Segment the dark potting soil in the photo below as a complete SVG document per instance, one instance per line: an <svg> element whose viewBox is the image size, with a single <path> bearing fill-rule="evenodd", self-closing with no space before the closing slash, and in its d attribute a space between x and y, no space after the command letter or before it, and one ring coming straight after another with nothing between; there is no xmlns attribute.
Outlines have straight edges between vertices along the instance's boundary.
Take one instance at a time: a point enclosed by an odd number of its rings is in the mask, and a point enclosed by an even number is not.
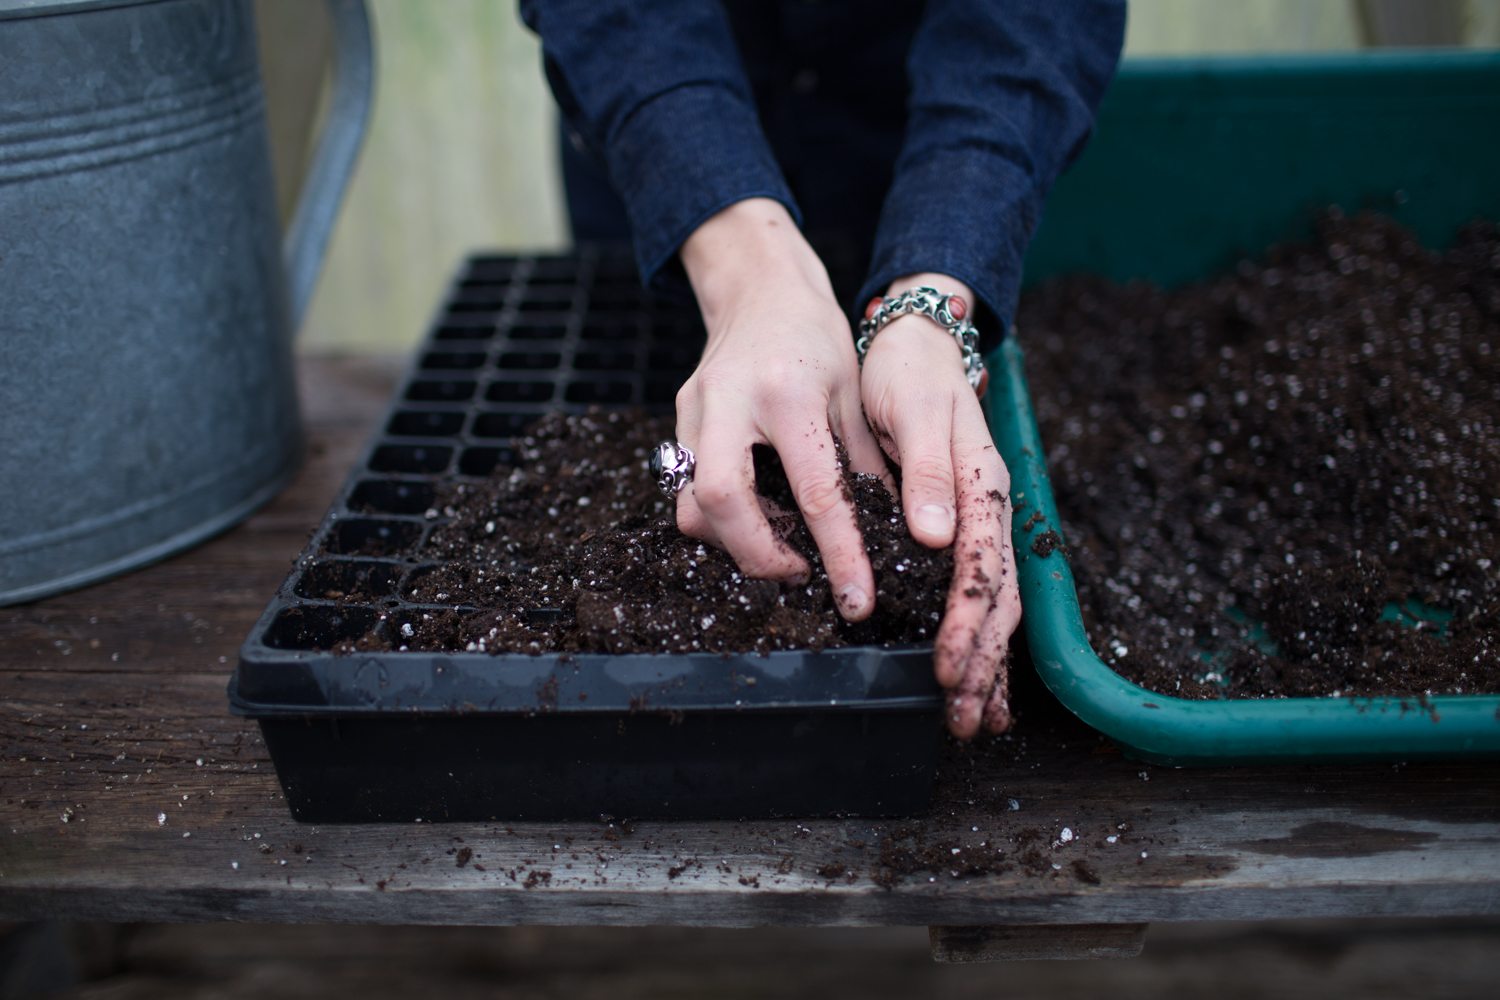
<svg viewBox="0 0 1500 1000"><path fill-rule="evenodd" d="M1500 232L1493 223L1473 223L1442 254L1422 248L1412 234L1382 216L1329 214L1320 221L1314 242L1279 247L1221 277L1174 291L1086 279L1061 280L1027 296L1020 311L1030 384L1086 623L1096 650L1119 674L1156 691L1191 698L1500 692Z"/></svg>
<svg viewBox="0 0 1500 1000"><path fill-rule="evenodd" d="M724 552L679 533L673 511L646 470L647 457L658 441L674 436L671 419L617 410L543 417L519 441L517 466L484 482L454 484L429 514L442 519L418 556L436 568L409 581L402 596L415 603L450 606L388 631L379 627L353 644L360 649L469 650L547 654L585 652L724 653L931 642L940 621L953 568L952 551L931 551L910 538L899 503L875 476L844 473L875 575L877 611L868 621L852 625L838 614L815 544L796 509L785 475L770 450L756 448L757 487L776 533L811 563L813 575L803 586L747 579Z"/></svg>

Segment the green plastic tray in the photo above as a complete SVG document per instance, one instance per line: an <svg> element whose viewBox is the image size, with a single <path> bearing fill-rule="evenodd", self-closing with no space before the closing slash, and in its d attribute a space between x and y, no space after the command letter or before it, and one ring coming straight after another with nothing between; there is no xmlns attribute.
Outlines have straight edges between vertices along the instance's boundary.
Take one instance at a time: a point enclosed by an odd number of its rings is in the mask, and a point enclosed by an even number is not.
<svg viewBox="0 0 1500 1000"><path fill-rule="evenodd" d="M1447 245L1457 227L1477 216L1500 218L1500 53L1369 54L1248 60L1226 59L1139 62L1125 65L1102 110L1094 140L1076 168L1059 183L1027 262L1027 282L1062 273L1092 272L1118 280L1145 278L1168 286L1208 276L1281 240L1305 236L1315 211L1330 205L1380 208L1414 230L1428 245ZM1070 566L1062 550L1041 558L1020 540L1019 521L1038 510L1061 532L1023 368L1024 330L991 356L992 379L986 407L995 439L1011 471L1013 495L1028 506L1017 518L1017 557L1027 643L1039 675L1068 709L1138 758L1173 765L1500 755L1500 696L1438 696L1425 699L1307 698L1193 701L1150 692L1115 673L1094 653L1085 634Z"/></svg>

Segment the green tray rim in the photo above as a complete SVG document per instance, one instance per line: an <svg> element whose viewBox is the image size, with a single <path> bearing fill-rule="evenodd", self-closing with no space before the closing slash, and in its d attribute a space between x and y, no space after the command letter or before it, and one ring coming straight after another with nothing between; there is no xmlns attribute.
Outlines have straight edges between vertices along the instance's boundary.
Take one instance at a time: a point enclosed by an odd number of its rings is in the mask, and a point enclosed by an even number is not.
<svg viewBox="0 0 1500 1000"><path fill-rule="evenodd" d="M1040 509L1048 524L1064 538L1026 378L1022 346L1013 335L988 357L992 382L984 404L994 439L1010 471L1015 547L1025 635L1033 664L1048 689L1076 716L1120 745L1131 755L1151 763L1182 765L1500 756L1500 695L1445 695L1428 697L1235 699L1199 701L1164 695L1136 685L1110 669L1094 651L1086 635L1071 567L1063 548L1043 558L1034 552L1021 524Z"/></svg>

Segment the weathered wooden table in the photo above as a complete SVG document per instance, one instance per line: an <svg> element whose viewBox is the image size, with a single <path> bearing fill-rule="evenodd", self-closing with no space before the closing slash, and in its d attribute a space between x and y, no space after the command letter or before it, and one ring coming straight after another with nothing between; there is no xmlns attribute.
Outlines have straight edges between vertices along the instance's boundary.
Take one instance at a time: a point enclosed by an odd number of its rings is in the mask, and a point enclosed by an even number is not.
<svg viewBox="0 0 1500 1000"><path fill-rule="evenodd" d="M107 583L0 614L0 920L350 922L431 924L930 925L939 958L1133 954L1149 921L1329 916L1455 916L1500 914L1500 768L1482 763L1170 770L1133 763L1056 707L1038 685L1021 684L1014 734L949 756L934 813L920 822L865 821L304 826L291 821L256 727L227 713L225 687L240 643L318 521L390 395L401 366L387 359L306 359L302 371L311 451L295 485L248 522L188 554Z"/></svg>

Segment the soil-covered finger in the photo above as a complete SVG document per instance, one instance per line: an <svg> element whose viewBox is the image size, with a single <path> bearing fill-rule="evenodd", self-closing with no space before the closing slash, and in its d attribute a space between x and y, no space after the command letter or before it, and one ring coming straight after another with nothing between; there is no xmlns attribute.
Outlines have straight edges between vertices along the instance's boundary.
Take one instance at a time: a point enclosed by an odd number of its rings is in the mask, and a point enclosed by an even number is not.
<svg viewBox="0 0 1500 1000"><path fill-rule="evenodd" d="M818 549L840 613L853 622L865 619L874 609L874 578L854 511L853 498L845 474L847 455L839 446L824 419L788 418L774 426L772 445L779 455L796 503Z"/></svg>
<svg viewBox="0 0 1500 1000"><path fill-rule="evenodd" d="M993 645L994 639L985 628L993 612L1015 592L1016 582L1013 553L1010 546L1010 505L1007 473L985 431L964 420L955 425L954 461L958 483L958 522L954 553L954 575L948 594L947 609L938 643L936 668L939 681L948 687L956 684L983 643Z"/></svg>
<svg viewBox="0 0 1500 1000"><path fill-rule="evenodd" d="M949 731L958 738L967 740L977 735L983 723L985 710L995 683L995 661L988 656L974 655L969 658L959 682L946 696L947 724Z"/></svg>
<svg viewBox="0 0 1500 1000"><path fill-rule="evenodd" d="M983 728L987 733L998 734L1008 731L1011 727L1012 719L1009 700L1009 658L1008 653L996 667L994 684L983 711L982 722Z"/></svg>

